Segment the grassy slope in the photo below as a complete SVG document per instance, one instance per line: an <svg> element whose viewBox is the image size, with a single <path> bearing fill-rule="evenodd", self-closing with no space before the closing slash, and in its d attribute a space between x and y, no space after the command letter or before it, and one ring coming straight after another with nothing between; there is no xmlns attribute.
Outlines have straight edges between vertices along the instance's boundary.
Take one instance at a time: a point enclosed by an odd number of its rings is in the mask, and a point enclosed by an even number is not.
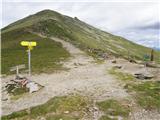
<svg viewBox="0 0 160 120"><path fill-rule="evenodd" d="M44 118L47 120L61 120L59 119L68 120L77 120L84 119L84 117L87 117L89 119L93 118L93 114L90 110L93 106L93 100L83 96L77 95L69 95L67 96L55 97L49 100L45 103L44 104L33 107L15 112L12 113L8 115L2 116L2 120L7 120L11 119L22 120L30 119L35 120L42 118ZM112 99L108 99L110 100L100 101L102 102L97 102L96 105L104 114L99 120L117 120L119 119L116 117L120 116L125 119L127 120L129 113L132 110L125 105L124 105L119 101ZM115 118L112 119L111 116Z"/></svg>
<svg viewBox="0 0 160 120"><path fill-rule="evenodd" d="M148 110L157 109L158 112L160 112L160 81L148 81L143 83L137 84L131 84L129 83L124 87L130 91L128 92L133 92L133 91L137 93L134 96L138 104L144 108Z"/></svg>
<svg viewBox="0 0 160 120"><path fill-rule="evenodd" d="M97 104L100 109L100 110L104 112L104 115L101 116L100 120L118 120L118 116L121 116L124 120L128 120L127 119L131 110L127 106L123 105L122 104L122 103L116 100L112 99L107 99L109 100L102 101L97 103ZM109 117L111 116L114 118Z"/></svg>
<svg viewBox="0 0 160 120"><path fill-rule="evenodd" d="M62 60L64 60L70 56L68 52L63 48L61 43L55 42L52 40L46 38L46 39L40 37L32 34L23 30L24 29L16 29L18 30L13 30L9 32L3 33L2 34L2 74L9 74L9 68L16 65L21 64L25 64L27 65L28 56L26 50L28 48L25 48L20 45L20 41L24 41L22 40L29 41L36 41L38 45L32 51L31 55L32 71L37 73L42 72L48 72L56 70L62 69L62 65L59 62Z"/></svg>
<svg viewBox="0 0 160 120"><path fill-rule="evenodd" d="M11 113L13 114L7 115L2 117L2 120L7 120L11 119L22 120L30 119L35 120L36 118L36 120L41 118L45 118L47 120L61 120L59 119L68 120L78 120L84 117L84 111L88 112L87 111L87 106L91 105L87 98L83 97L84 96L75 95L71 95L69 96L55 97L51 99L45 103L44 104L33 107L30 108L30 113L29 111L28 113L29 109L28 111L27 109L16 112ZM68 111L68 113L65 113L65 111Z"/></svg>
<svg viewBox="0 0 160 120"><path fill-rule="evenodd" d="M59 119L68 120L80 120L86 118L91 119L93 114L90 110L93 106L93 100L83 96L77 95L69 95L67 96L55 97L51 99L45 103L41 105L36 106L29 109L25 109L20 111L14 112L11 114L4 116L2 116L2 120L7 120L11 119L22 120L30 119L35 120L42 118L44 118L47 120L61 120ZM118 118L116 117L120 116L125 119L127 120L129 113L132 110L125 105L118 101L113 99L109 99L101 102L98 102L96 103L97 107L105 114L98 120L118 120ZM111 116L115 118L112 119Z"/></svg>
<svg viewBox="0 0 160 120"><path fill-rule="evenodd" d="M138 80L137 82L137 80L133 75L126 73L124 73L118 70L118 69L113 68L108 71L108 72L113 75L120 80L122 80L126 85L123 87L129 91L127 92L134 93L133 95L138 104L142 107L147 110L151 110L154 109L159 111L160 113L160 81L142 81Z"/></svg>

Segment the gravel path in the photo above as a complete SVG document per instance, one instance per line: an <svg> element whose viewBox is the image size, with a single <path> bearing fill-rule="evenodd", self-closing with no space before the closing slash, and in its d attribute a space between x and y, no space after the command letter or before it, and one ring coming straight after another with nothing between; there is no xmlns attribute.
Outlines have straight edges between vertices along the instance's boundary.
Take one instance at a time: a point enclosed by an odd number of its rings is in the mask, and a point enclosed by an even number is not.
<svg viewBox="0 0 160 120"><path fill-rule="evenodd" d="M32 76L32 80L33 80L42 85L46 87L37 92L32 94L27 94L25 95L21 98L15 101L11 100L6 101L2 102L2 114L4 115L12 113L13 111L17 111L44 103L54 96L66 95L67 94L73 93L77 93L89 96L95 100L95 101L104 100L110 98L121 99L125 98L129 98L130 96L123 88L117 80L109 74L107 73L107 69L109 69L112 67L111 63L97 64L93 59L93 58L87 55L82 51L75 47L71 44L57 38L51 38L54 40L62 43L65 48L70 52L72 56L70 60L66 61L64 64L65 68L66 67L71 69L68 71L63 71L58 73L48 74L44 74L36 75ZM143 120L143 119L143 116L143 115L137 113L130 119L135 120ZM10 76L6 78L2 78L2 81L4 81L10 80ZM147 119L144 119L145 120L151 120L152 117L144 117ZM3 82L2 83L2 87L3 86ZM153 120L157 120L159 119L155 119Z"/></svg>

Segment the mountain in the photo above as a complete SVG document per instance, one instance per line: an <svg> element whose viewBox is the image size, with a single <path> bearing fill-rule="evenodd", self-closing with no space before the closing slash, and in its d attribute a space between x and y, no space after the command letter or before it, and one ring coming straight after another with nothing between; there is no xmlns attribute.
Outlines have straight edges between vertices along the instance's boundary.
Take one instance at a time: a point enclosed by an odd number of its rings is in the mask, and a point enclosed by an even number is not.
<svg viewBox="0 0 160 120"><path fill-rule="evenodd" d="M160 51L160 48L158 47L153 47L154 50Z"/></svg>
<svg viewBox="0 0 160 120"><path fill-rule="evenodd" d="M66 58L69 57L69 53L61 46L61 44L50 40L49 37L54 36L65 40L70 42L81 49L85 51L92 56L96 57L104 53L111 55L127 58L129 53L131 58L142 60L145 54L150 54L151 49L134 43L122 37L113 35L107 32L103 31L88 24L78 19L77 17L73 18L63 15L54 11L48 10L44 10L17 21L9 25L2 29L2 73L6 73L11 66L22 63L26 63L26 55L24 55L24 49L19 44L20 41L25 40L33 40L37 41L39 45L32 51L36 53L33 56L33 62L36 61L35 65L40 67L35 67L35 71L41 67L45 69L46 65L43 63L51 63L47 66L51 66L62 58ZM47 40L45 40L39 36L34 33L39 33L43 35L48 36ZM159 52L155 51L155 57L156 61L160 61L158 57ZM64 54L57 54L57 49ZM53 52L58 56L52 56L54 55L47 52ZM53 46L56 49L52 49ZM42 68L42 72L44 71ZM51 60L54 59L54 61Z"/></svg>

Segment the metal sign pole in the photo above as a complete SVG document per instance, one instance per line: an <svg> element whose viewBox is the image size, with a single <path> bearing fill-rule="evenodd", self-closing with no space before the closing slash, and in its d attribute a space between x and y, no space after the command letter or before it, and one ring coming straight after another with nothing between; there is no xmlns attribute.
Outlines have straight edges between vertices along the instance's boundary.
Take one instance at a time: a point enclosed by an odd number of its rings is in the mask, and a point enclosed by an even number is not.
<svg viewBox="0 0 160 120"><path fill-rule="evenodd" d="M29 72L29 76L31 76L31 51L32 50L28 49L28 66Z"/></svg>

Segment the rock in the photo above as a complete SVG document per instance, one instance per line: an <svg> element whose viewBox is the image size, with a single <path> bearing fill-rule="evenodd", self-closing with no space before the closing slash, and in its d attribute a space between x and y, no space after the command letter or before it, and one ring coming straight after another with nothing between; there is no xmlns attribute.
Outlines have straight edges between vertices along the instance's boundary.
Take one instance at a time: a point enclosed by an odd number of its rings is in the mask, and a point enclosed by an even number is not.
<svg viewBox="0 0 160 120"><path fill-rule="evenodd" d="M68 111L64 111L65 114L68 114L70 112Z"/></svg>
<svg viewBox="0 0 160 120"><path fill-rule="evenodd" d="M2 101L7 101L9 99L7 98L2 98Z"/></svg>
<svg viewBox="0 0 160 120"><path fill-rule="evenodd" d="M94 111L98 111L98 108L97 107L93 107Z"/></svg>
<svg viewBox="0 0 160 120"><path fill-rule="evenodd" d="M36 120L46 120L44 117L38 116Z"/></svg>
<svg viewBox="0 0 160 120"><path fill-rule="evenodd" d="M150 62L146 63L146 67L156 68L160 68L160 66L159 66L155 63L151 62L153 63L148 63Z"/></svg>
<svg viewBox="0 0 160 120"><path fill-rule="evenodd" d="M115 90L111 90L111 93L115 92L113 91Z"/></svg>
<svg viewBox="0 0 160 120"><path fill-rule="evenodd" d="M113 68L121 69L123 67L119 65L116 66L113 66Z"/></svg>
<svg viewBox="0 0 160 120"><path fill-rule="evenodd" d="M33 82L28 82L30 83L27 83L26 87L30 89L29 90L30 93L35 92L39 90L39 88L37 84Z"/></svg>
<svg viewBox="0 0 160 120"><path fill-rule="evenodd" d="M123 120L123 117L120 116L119 115L117 119L119 120Z"/></svg>
<svg viewBox="0 0 160 120"><path fill-rule="evenodd" d="M132 63L137 63L135 60L131 59L128 61Z"/></svg>
<svg viewBox="0 0 160 120"><path fill-rule="evenodd" d="M31 113L31 112L30 108L29 108L25 111L29 114Z"/></svg>
<svg viewBox="0 0 160 120"><path fill-rule="evenodd" d="M152 79L154 76L150 74L141 73L137 73L133 75L135 75L135 78L143 80L146 79Z"/></svg>
<svg viewBox="0 0 160 120"><path fill-rule="evenodd" d="M108 58L108 54L107 53L103 53L102 56L102 58L107 59Z"/></svg>
<svg viewBox="0 0 160 120"><path fill-rule="evenodd" d="M117 63L117 61L115 60L110 61L113 63Z"/></svg>

